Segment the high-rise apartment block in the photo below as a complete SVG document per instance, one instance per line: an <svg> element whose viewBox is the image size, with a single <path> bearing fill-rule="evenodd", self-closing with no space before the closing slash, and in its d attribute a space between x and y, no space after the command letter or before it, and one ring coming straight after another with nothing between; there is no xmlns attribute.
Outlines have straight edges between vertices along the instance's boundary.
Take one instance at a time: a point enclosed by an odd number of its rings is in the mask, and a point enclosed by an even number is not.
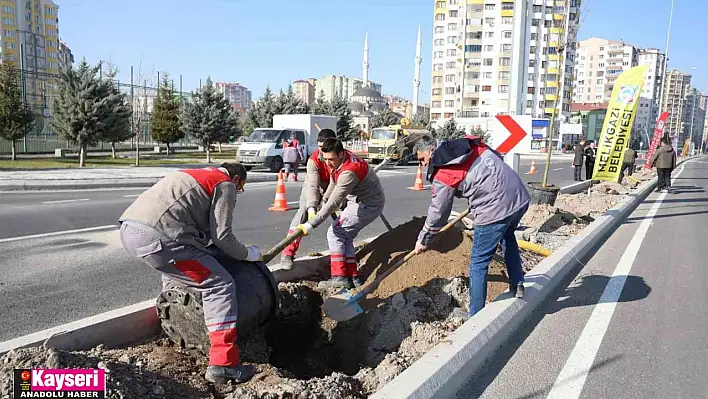
<svg viewBox="0 0 708 399"><path fill-rule="evenodd" d="M63 40L59 40L59 49L58 56L59 54L58 64L58 68L60 72L64 72L72 68L74 61L75 61L74 56L71 50L68 46Z"/></svg>
<svg viewBox="0 0 708 399"><path fill-rule="evenodd" d="M56 78L59 72L59 20L58 15L59 7L51 0L1 0L0 5L0 39L2 43L0 50L0 58L4 61L12 61L21 71L23 95L27 104L37 110L41 110L46 113L49 105L49 99L53 94L56 87Z"/></svg>
<svg viewBox="0 0 708 399"><path fill-rule="evenodd" d="M251 108L252 100L252 92L242 85L236 82L215 82L215 88L221 93L222 93L235 110L246 111Z"/></svg>
<svg viewBox="0 0 708 399"><path fill-rule="evenodd" d="M610 100L614 85L618 76L623 72L638 65L638 51L634 46L626 44L620 41L615 41L599 38L590 38L579 43L575 64L575 80L574 103L604 103Z"/></svg>
<svg viewBox="0 0 708 399"><path fill-rule="evenodd" d="M669 113L668 119L665 127L664 132L670 136L680 136L684 132L685 114L685 105L686 95L690 86L692 76L677 69L671 69L666 74L666 79L663 92L663 104L662 108Z"/></svg>
<svg viewBox="0 0 708 399"><path fill-rule="evenodd" d="M457 117L488 117L500 114L529 114L535 117L550 117L555 109L569 117L571 100L570 96L576 46L580 0L434 0L434 29L432 57L431 120L436 121Z"/></svg>
<svg viewBox="0 0 708 399"><path fill-rule="evenodd" d="M315 100L316 96L316 79L311 78L306 80L297 80L292 83L294 93L298 98L309 106L312 106Z"/></svg>
<svg viewBox="0 0 708 399"><path fill-rule="evenodd" d="M336 96L338 96L348 102L353 94L364 85L364 79L335 75L326 75L316 80L316 93L315 97L319 96L321 90L324 94L325 101L329 101ZM368 86L380 94L382 91L382 86L367 79Z"/></svg>
<svg viewBox="0 0 708 399"><path fill-rule="evenodd" d="M658 49L641 49L638 54L638 65L646 65L648 66L646 75L635 120L634 129L640 134L646 137L651 137L656 126L656 122L659 115L659 102L663 85L663 77L665 65L665 55L661 53Z"/></svg>
<svg viewBox="0 0 708 399"><path fill-rule="evenodd" d="M690 138L695 145L700 145L702 140L703 126L706 114L706 107L708 104L708 98L694 87L689 88L684 101L684 121L683 133L680 137L680 142L688 138Z"/></svg>

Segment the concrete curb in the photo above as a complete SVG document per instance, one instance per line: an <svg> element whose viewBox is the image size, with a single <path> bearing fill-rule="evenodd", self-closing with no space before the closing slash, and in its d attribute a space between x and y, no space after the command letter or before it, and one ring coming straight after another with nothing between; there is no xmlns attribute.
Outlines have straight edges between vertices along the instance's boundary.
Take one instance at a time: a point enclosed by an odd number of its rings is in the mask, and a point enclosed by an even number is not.
<svg viewBox="0 0 708 399"><path fill-rule="evenodd" d="M150 187L163 178L161 177L153 177L151 178L136 178L114 179L79 179L45 180L12 180L0 181L0 191L26 191L49 190L78 190L89 189L112 188L146 188ZM266 182L277 181L278 177L276 173L272 175L267 174L259 175L249 175L249 182Z"/></svg>
<svg viewBox="0 0 708 399"><path fill-rule="evenodd" d="M653 178L644 183L638 190L613 207L531 270L525 276L527 288L523 299L509 298L508 292L501 295L461 326L442 343L436 346L373 395L369 399L411 399L454 398L459 389L471 379L509 338L564 280L568 275L596 252L598 248L656 187L657 179ZM677 166L691 158L680 161Z"/></svg>

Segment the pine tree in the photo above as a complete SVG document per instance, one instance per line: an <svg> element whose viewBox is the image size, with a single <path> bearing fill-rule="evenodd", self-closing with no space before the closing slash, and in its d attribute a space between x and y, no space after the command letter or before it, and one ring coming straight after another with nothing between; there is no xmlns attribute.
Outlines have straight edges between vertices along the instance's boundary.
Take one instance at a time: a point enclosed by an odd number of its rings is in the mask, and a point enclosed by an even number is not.
<svg viewBox="0 0 708 399"><path fill-rule="evenodd" d="M167 155L170 155L170 145L178 141L184 137L184 133L180 121L180 106L178 98L176 98L174 90L168 82L168 78L165 76L158 90L151 116L150 123L151 136L156 142L165 144L167 148Z"/></svg>
<svg viewBox="0 0 708 399"><path fill-rule="evenodd" d="M441 129L436 132L436 138L442 141L446 141L464 137L466 134L464 129L459 127L453 117L452 119L447 120Z"/></svg>
<svg viewBox="0 0 708 399"><path fill-rule="evenodd" d="M373 117L370 125L372 129L379 127L399 124L403 116L395 112L389 108L387 108Z"/></svg>
<svg viewBox="0 0 708 399"><path fill-rule="evenodd" d="M330 115L330 104L326 101L324 91L320 90L317 95L316 99L311 109L311 113L315 115Z"/></svg>
<svg viewBox="0 0 708 399"><path fill-rule="evenodd" d="M113 159L117 159L115 143L127 140L133 136L131 129L130 121L133 111L126 95L120 92L115 80L117 73L117 69L115 69L109 64L109 69L105 77L101 78L100 83L103 89L101 100L104 107L105 115L103 126L97 135L98 139L103 142L111 144L112 156Z"/></svg>
<svg viewBox="0 0 708 399"><path fill-rule="evenodd" d="M285 93L281 90L279 96L277 100L278 106L276 107L280 114L305 114L309 113L309 107L299 98L295 94L291 84L289 85Z"/></svg>
<svg viewBox="0 0 708 399"><path fill-rule="evenodd" d="M19 86L19 74L14 64L9 61L4 61L0 66L0 137L1 137L11 142L12 152L12 161L16 160L16 141L21 139L32 130L35 124L35 118L31 110L24 105Z"/></svg>
<svg viewBox="0 0 708 399"><path fill-rule="evenodd" d="M180 116L181 125L184 132L202 144L202 146L206 149L207 163L211 162L211 151L210 147L212 143L219 142L228 133L237 133L235 126L238 126L238 120L232 110L231 106L221 93L216 90L210 76L203 87L194 92L190 101L186 103Z"/></svg>
<svg viewBox="0 0 708 399"><path fill-rule="evenodd" d="M53 128L63 137L79 146L79 159L80 167L84 167L86 159L88 147L113 134L121 134L125 122L129 127L130 106L126 104L125 96L118 93L114 84L101 79L98 75L102 63L92 67L84 60L78 66L62 73L58 82L57 93L52 105L53 111L53 117L50 122Z"/></svg>
<svg viewBox="0 0 708 399"><path fill-rule="evenodd" d="M328 115L339 117L337 124L337 137L343 141L347 141L359 135L358 129L353 126L353 118L347 102L346 100L339 96L334 96L329 105Z"/></svg>
<svg viewBox="0 0 708 399"><path fill-rule="evenodd" d="M255 127L264 128L272 128L272 119L273 115L277 114L278 99L273 94L269 86L267 86L263 95L260 99L253 103L251 108L249 111L249 118L251 122Z"/></svg>
<svg viewBox="0 0 708 399"><path fill-rule="evenodd" d="M413 116L412 120L412 124L415 126L422 126L426 127L430 124L430 120L428 114L418 113Z"/></svg>

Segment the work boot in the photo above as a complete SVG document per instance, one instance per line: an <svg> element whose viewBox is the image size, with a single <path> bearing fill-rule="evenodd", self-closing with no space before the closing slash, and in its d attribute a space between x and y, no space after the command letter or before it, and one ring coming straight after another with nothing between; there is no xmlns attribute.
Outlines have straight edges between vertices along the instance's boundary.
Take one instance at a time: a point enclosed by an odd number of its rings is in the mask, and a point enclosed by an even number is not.
<svg viewBox="0 0 708 399"><path fill-rule="evenodd" d="M363 281L357 276L355 276L351 278L352 283L355 288L358 288L363 285Z"/></svg>
<svg viewBox="0 0 708 399"><path fill-rule="evenodd" d="M520 283L515 286L514 286L510 284L510 285L509 289L512 295L516 298L523 298L525 293L525 289L523 283Z"/></svg>
<svg viewBox="0 0 708 399"><path fill-rule="evenodd" d="M333 276L328 280L319 282L318 287L320 289L339 288L343 288L350 289L354 287L354 285L350 278L342 276Z"/></svg>
<svg viewBox="0 0 708 399"><path fill-rule="evenodd" d="M248 381L255 375L255 366L242 364L237 366L217 366L209 365L205 374L205 379L213 383L225 383L229 381L232 381L236 383L243 383Z"/></svg>
<svg viewBox="0 0 708 399"><path fill-rule="evenodd" d="M285 270L290 270L293 268L294 260L294 256L283 255L281 258L281 262L280 263L281 267Z"/></svg>

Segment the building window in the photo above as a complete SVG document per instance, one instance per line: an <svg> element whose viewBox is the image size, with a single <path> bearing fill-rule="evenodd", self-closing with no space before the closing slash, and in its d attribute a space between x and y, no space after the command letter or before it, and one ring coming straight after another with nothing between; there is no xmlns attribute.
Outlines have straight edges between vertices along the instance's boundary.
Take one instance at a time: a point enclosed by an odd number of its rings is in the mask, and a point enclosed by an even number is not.
<svg viewBox="0 0 708 399"><path fill-rule="evenodd" d="M458 11L456 10L450 10L448 14L452 18L458 17Z"/></svg>
<svg viewBox="0 0 708 399"><path fill-rule="evenodd" d="M496 18L486 18L485 17L484 22L489 25L494 25L495 19Z"/></svg>
<svg viewBox="0 0 708 399"><path fill-rule="evenodd" d="M437 2L436 3L436 8L441 9L441 8L445 8L446 6L446 5L445 1L439 1Z"/></svg>
<svg viewBox="0 0 708 399"><path fill-rule="evenodd" d="M455 75L453 74L448 74L446 75L445 76L445 82L452 83L450 82L454 83L455 81Z"/></svg>
<svg viewBox="0 0 708 399"><path fill-rule="evenodd" d="M435 53L434 51L433 57L434 59L438 59L443 58L444 52L442 51L436 51Z"/></svg>
<svg viewBox="0 0 708 399"><path fill-rule="evenodd" d="M445 42L445 40L443 39L435 39L434 44L436 46L444 46Z"/></svg>
<svg viewBox="0 0 708 399"><path fill-rule="evenodd" d="M437 84L442 83L442 77L440 76L434 76L432 80L434 84Z"/></svg>
<svg viewBox="0 0 708 399"><path fill-rule="evenodd" d="M494 46L492 45L485 45L485 51L491 52L494 51Z"/></svg>
<svg viewBox="0 0 708 399"><path fill-rule="evenodd" d="M494 36L494 32L492 31L490 31L485 33L485 37L489 38L493 38Z"/></svg>
<svg viewBox="0 0 708 399"><path fill-rule="evenodd" d="M508 85L499 85L498 88L498 92L501 93L508 93L509 87Z"/></svg>
<svg viewBox="0 0 708 399"><path fill-rule="evenodd" d="M483 74L483 78L487 79L491 79L493 75L493 73L491 72L484 72Z"/></svg>
<svg viewBox="0 0 708 399"><path fill-rule="evenodd" d="M442 94L442 89L440 88L436 88L432 89L432 94L433 96L437 96Z"/></svg>
<svg viewBox="0 0 708 399"><path fill-rule="evenodd" d="M510 72L506 71L500 71L498 77L499 75L499 79L505 79L503 80L510 79ZM533 76L531 75L530 76L533 80Z"/></svg>
<svg viewBox="0 0 708 399"><path fill-rule="evenodd" d="M502 57L498 60L500 61L500 66L509 66L510 64L510 57Z"/></svg>
<svg viewBox="0 0 708 399"><path fill-rule="evenodd" d="M445 19L445 14L436 14L435 16L435 20L438 21L444 21Z"/></svg>
<svg viewBox="0 0 708 399"><path fill-rule="evenodd" d="M443 64L441 63L437 63L433 65L433 70L436 71L442 71L443 69Z"/></svg>
<svg viewBox="0 0 708 399"><path fill-rule="evenodd" d="M447 25L447 29L451 31L453 31L457 30L457 23L450 23Z"/></svg>
<svg viewBox="0 0 708 399"><path fill-rule="evenodd" d="M441 106L441 101L432 101L431 106L433 108L440 108Z"/></svg>
<svg viewBox="0 0 708 399"><path fill-rule="evenodd" d="M513 17L512 17L504 16L506 17L502 17L502 24L513 24Z"/></svg>
<svg viewBox="0 0 708 399"><path fill-rule="evenodd" d="M493 59L489 58L487 58L483 60L483 65L486 66L492 66L493 64Z"/></svg>
<svg viewBox="0 0 708 399"><path fill-rule="evenodd" d="M502 47L502 51L505 52L511 52L511 44L503 44Z"/></svg>
<svg viewBox="0 0 708 399"><path fill-rule="evenodd" d="M514 8L514 3L506 3L502 2L501 10L513 10Z"/></svg>
<svg viewBox="0 0 708 399"><path fill-rule="evenodd" d="M454 100L446 100L445 103L445 107L454 107Z"/></svg>
<svg viewBox="0 0 708 399"><path fill-rule="evenodd" d="M533 8L533 12L535 13L539 13L543 12L543 9L542 5L534 5Z"/></svg>
<svg viewBox="0 0 708 399"><path fill-rule="evenodd" d="M448 49L446 52L447 56L455 56L456 54L456 49ZM441 52L440 52L441 54L443 53ZM439 57L442 58L442 57L443 56Z"/></svg>
<svg viewBox="0 0 708 399"><path fill-rule="evenodd" d="M452 44L456 44L458 40L458 36L448 36L447 41L447 43Z"/></svg>
<svg viewBox="0 0 708 399"><path fill-rule="evenodd" d="M491 92L491 85L485 85L483 86L482 87L482 92Z"/></svg>
<svg viewBox="0 0 708 399"><path fill-rule="evenodd" d="M444 33L445 31L445 27L441 26L436 26L435 29L435 33Z"/></svg>
<svg viewBox="0 0 708 399"><path fill-rule="evenodd" d="M495 8L495 4L485 4L484 9L485 10L489 11L493 11Z"/></svg>
<svg viewBox="0 0 708 399"><path fill-rule="evenodd" d="M446 87L445 90L445 94L451 95L449 94L455 94L455 88L453 87Z"/></svg>
<svg viewBox="0 0 708 399"><path fill-rule="evenodd" d="M439 113L431 113L431 119L435 120L440 119L440 115L442 114Z"/></svg>
<svg viewBox="0 0 708 399"><path fill-rule="evenodd" d="M453 62L447 62L446 65L446 69L454 69L456 65L456 62L452 61Z"/></svg>
<svg viewBox="0 0 708 399"><path fill-rule="evenodd" d="M512 37L512 31L505 31L501 34L503 34L503 38L507 39L511 39ZM533 36L536 34L532 34L532 40L536 40L535 39Z"/></svg>

